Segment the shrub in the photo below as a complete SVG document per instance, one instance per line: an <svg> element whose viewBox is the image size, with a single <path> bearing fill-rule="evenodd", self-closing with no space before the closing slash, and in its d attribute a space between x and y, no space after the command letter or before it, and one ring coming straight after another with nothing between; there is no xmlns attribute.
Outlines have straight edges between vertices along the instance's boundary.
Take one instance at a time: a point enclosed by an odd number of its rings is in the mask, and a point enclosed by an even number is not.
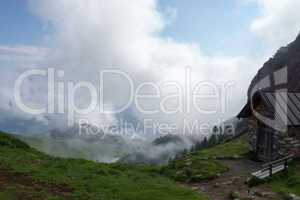
<svg viewBox="0 0 300 200"><path fill-rule="evenodd" d="M0 148L1 146L3 147L16 148L27 149L31 148L27 144L17 139L12 136L6 134L2 132L0 132Z"/></svg>

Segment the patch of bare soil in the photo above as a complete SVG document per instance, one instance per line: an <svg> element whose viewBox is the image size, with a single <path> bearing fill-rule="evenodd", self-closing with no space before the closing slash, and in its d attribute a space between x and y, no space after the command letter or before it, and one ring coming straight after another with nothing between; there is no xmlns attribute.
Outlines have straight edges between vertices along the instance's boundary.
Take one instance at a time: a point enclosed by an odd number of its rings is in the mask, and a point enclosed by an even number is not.
<svg viewBox="0 0 300 200"><path fill-rule="evenodd" d="M232 196L233 193L237 193L240 198L235 199L246 200L254 199L257 200L281 200L282 198L277 194L271 191L268 187L264 186L260 186L249 188L247 182L249 180L251 172L255 171L259 169L259 165L255 162L248 160L244 159L242 160L226 160L220 161L230 169L227 173L225 173L218 178L211 180L198 183L191 184L188 186L193 188L192 189L206 193L213 200L229 200L234 199Z"/></svg>
<svg viewBox="0 0 300 200"><path fill-rule="evenodd" d="M40 191L44 190L55 196L57 196L61 197L68 200L73 191L73 189L67 185L63 184L52 184L39 181L35 180L31 177L25 174L19 173L13 173L6 169L0 166L0 191L5 189L5 188L11 184L16 184L35 191ZM22 199L26 199L24 196Z"/></svg>

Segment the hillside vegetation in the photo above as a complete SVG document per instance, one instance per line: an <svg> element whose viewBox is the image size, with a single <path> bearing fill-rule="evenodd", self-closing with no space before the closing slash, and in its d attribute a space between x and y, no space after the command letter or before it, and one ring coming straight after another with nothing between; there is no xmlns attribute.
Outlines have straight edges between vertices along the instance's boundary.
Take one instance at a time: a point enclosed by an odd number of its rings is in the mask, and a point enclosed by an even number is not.
<svg viewBox="0 0 300 200"><path fill-rule="evenodd" d="M52 157L31 148L28 145L9 135L2 133L0 135L0 199L50 199L54 200L63 199L112 200L187 200L202 200L207 199L202 195L186 188L180 187L174 182L166 178L161 176L156 168L148 167L128 166L117 164L101 164L90 161L79 159L65 159Z"/></svg>
<svg viewBox="0 0 300 200"><path fill-rule="evenodd" d="M273 190L282 194L287 194L292 193L297 195L300 196L300 161L298 160L294 161L290 165L287 173L285 172L279 174L270 179L266 184L267 185L271 186L271 187Z"/></svg>
<svg viewBox="0 0 300 200"><path fill-rule="evenodd" d="M197 151L183 155L179 158L170 161L168 165L161 167L139 166L116 164L101 164L81 159L67 159L51 157L34 149L12 136L0 132L0 199L20 199L25 200L38 199L58 200L62 199L133 200L202 200L209 199L204 195L180 186L172 180L183 182L199 182L218 177L229 170L222 161L224 159L239 159L246 158L249 148L248 144L241 139L218 145L205 150ZM300 195L300 174L299 161L296 161L291 164L287 173L282 173L275 176L263 184L268 185L273 191L285 194L291 193Z"/></svg>
<svg viewBox="0 0 300 200"><path fill-rule="evenodd" d="M189 182L195 182L203 180L212 179L219 176L223 173L229 170L227 167L222 164L219 160L222 159L237 159L242 158L245 154L249 152L249 145L245 142L241 140L238 140L218 145L201 151L197 151L189 154L184 155L180 158L170 161L168 165L162 168L162 173L178 181Z"/></svg>

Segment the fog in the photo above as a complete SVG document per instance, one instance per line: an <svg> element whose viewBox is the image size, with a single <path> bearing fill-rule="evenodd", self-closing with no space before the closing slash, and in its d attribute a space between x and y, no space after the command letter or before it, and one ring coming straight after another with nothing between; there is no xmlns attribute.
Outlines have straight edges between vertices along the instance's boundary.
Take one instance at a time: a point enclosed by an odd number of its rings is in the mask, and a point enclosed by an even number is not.
<svg viewBox="0 0 300 200"><path fill-rule="evenodd" d="M120 0L103 1L95 0L84 1L78 0L45 1L30 0L29 5L31 12L40 19L44 27L45 34L43 43L45 47L0 47L1 62L11 67L0 69L4 76L0 82L2 99L0 104L4 116L0 123L5 127L5 122L23 119L31 122L29 128L25 129L19 124L15 124L15 132L20 133L24 130L29 133L48 134L53 130L59 130L63 134L69 131L72 126L79 126L84 123L97 127L97 132L107 134L113 129L114 134L118 133L126 142L131 149L123 152L130 153L142 147L142 151L148 151L147 144L162 134L196 135L200 138L210 133L212 126L235 116L246 101L247 86L263 61L242 56L227 56L209 55L204 52L199 44L190 42L180 42L173 38L162 34L172 23L174 19L174 12L166 12L158 8L158 0L132 0L128 1ZM23 72L34 69L44 70L48 73L49 67L55 71L53 112L44 112L38 115L34 115L24 112L15 101L14 82ZM47 76L33 76L25 79L19 92L22 99L26 105L35 108L41 108L49 106L49 86L47 82ZM73 91L73 97L68 99L70 90L67 83L72 82L74 87L83 81L94 87L97 92L94 96L90 91L83 87ZM126 104L130 98L135 98L140 94L149 96L131 102L122 112L100 112L101 107L111 111L115 111ZM116 70L125 74L132 82L132 87L128 83L128 79L115 73L105 73L103 84L99 84L100 73L106 70ZM78 139L69 138L68 144L72 144L80 149L84 149L90 145L80 143ZM78 113L75 108L86 108L90 105L96 106L87 113ZM263 30L263 25L257 21L253 29ZM98 160L108 160L106 155L99 154ZM187 148L189 144L184 143L180 149ZM195 102L193 97L197 95L201 96ZM144 143L134 143L137 138ZM155 149L151 154L160 154ZM131 128L127 128L124 124L130 124ZM95 148L97 152L105 151ZM29 129L36 126L41 128ZM58 89L60 83L63 88ZM115 157L109 153L109 157ZM193 128L194 123L198 124Z"/></svg>

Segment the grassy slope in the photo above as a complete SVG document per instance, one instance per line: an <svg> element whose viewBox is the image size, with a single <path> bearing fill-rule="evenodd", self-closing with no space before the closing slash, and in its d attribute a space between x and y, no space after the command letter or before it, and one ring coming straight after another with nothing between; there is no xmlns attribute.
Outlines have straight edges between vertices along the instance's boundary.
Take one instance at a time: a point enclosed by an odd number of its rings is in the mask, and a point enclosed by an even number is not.
<svg viewBox="0 0 300 200"><path fill-rule="evenodd" d="M78 158L92 160L97 160L98 158L102 158L106 156L111 158L116 157L123 157L131 152L131 148L125 144L114 141L112 136L110 141L96 140L88 141L74 137L76 138L69 139L71 138L55 138L45 135L35 135L31 136L27 136L23 137L18 135L18 139L28 144L35 149L45 153L56 157L67 158Z"/></svg>
<svg viewBox="0 0 300 200"><path fill-rule="evenodd" d="M109 200L113 199L124 200L185 200L200 200L206 198L190 190L178 186L172 181L159 175L156 169L148 167L136 167L120 165L114 165L100 164L89 161L77 159L64 159L51 157L35 150L31 148L24 143L10 136L0 133L0 199L29 199L86 199Z"/></svg>
<svg viewBox="0 0 300 200"><path fill-rule="evenodd" d="M270 186L274 191L285 194L290 193L296 194L296 195L300 196L300 161L298 160L299 161L295 161L289 166L288 173L284 172L275 176L269 181L266 184Z"/></svg>
<svg viewBox="0 0 300 200"><path fill-rule="evenodd" d="M171 162L168 166L164 167L160 170L152 167L138 167L113 164L115 165L99 164L89 161L77 159L61 159L48 156L31 148L24 143L10 136L4 134L0 134L0 199L36 199L103 199L108 200L112 199L125 200L145 199L158 200L168 199L179 200L187 199L191 200L198 199L206 199L205 197L184 188L180 188L172 181L159 175L159 171L178 181L196 181L213 178L228 170L228 169L219 162L220 159L232 159L241 158L244 154L248 152L248 146L245 142L238 140L224 144L205 150L190 154L181 159ZM300 196L300 161L295 161L290 167L288 173L279 174L266 183L272 187L274 191L284 193L294 193ZM22 177L17 179L14 177Z"/></svg>
<svg viewBox="0 0 300 200"><path fill-rule="evenodd" d="M191 182L195 181L199 181L213 178L224 172L228 170L226 167L221 164L220 159L237 159L241 158L249 152L249 145L241 139L235 141L219 145L212 148L193 153L188 155L181 159L170 162L169 165L163 168L163 173L178 181ZM289 168L288 173L281 173L268 180L265 184L269 186L276 192L283 193L283 194L292 193L296 194L300 196L300 161L299 160L292 162Z"/></svg>
<svg viewBox="0 0 300 200"><path fill-rule="evenodd" d="M222 164L217 160L226 158L229 159L235 159L240 158L249 151L249 147L247 143L246 143L241 140L237 140L235 141L219 145L215 147L201 151L190 154L180 159L176 160L170 162L169 165L163 168L163 173L178 181L191 182L199 181L207 179L211 179L229 170Z"/></svg>
<svg viewBox="0 0 300 200"><path fill-rule="evenodd" d="M246 154L249 152L249 144L241 140L235 140L235 141L222 144L209 149L208 149L195 153L195 156L201 157L203 159L237 159L241 158Z"/></svg>

